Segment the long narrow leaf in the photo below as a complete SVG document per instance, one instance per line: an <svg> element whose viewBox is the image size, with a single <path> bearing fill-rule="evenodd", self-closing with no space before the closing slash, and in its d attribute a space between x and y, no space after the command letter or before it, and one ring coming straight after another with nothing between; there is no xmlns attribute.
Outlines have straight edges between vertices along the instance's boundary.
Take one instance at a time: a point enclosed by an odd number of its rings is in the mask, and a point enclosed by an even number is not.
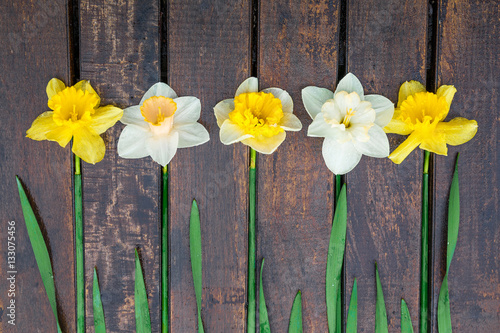
<svg viewBox="0 0 500 333"><path fill-rule="evenodd" d="M53 271L47 247L36 218L19 178L16 175L16 179L19 193L22 210L27 230L37 264L48 299L54 314L57 326L57 331L61 333L61 330L58 319L57 307L55 289Z"/></svg>
<svg viewBox="0 0 500 333"><path fill-rule="evenodd" d="M142 269L138 254L137 249L135 249L135 307L136 329L136 333L151 333L151 326L149 309L148 304L147 295Z"/></svg>
<svg viewBox="0 0 500 333"><path fill-rule="evenodd" d="M357 333L357 308L358 310L357 303L357 281L355 278L354 280L349 307L346 329L346 333Z"/></svg>
<svg viewBox="0 0 500 333"><path fill-rule="evenodd" d="M460 218L460 203L459 192L458 169L458 155L457 157L453 178L450 190L448 213L448 230L447 263L446 273L440 290L438 301L438 329L439 333L452 333L451 316L448 283L448 277L449 269L454 253L457 244Z"/></svg>
<svg viewBox="0 0 500 333"><path fill-rule="evenodd" d="M97 275L96 269L94 266L93 289L93 305L94 327L95 333L106 333L106 332L103 307L101 299L101 295Z"/></svg>
<svg viewBox="0 0 500 333"><path fill-rule="evenodd" d="M386 309L384 299L382 287L380 279L378 270L377 263L375 263L376 277L376 287L377 291L376 298L376 312L375 329L375 333L388 333L388 326Z"/></svg>
<svg viewBox="0 0 500 333"><path fill-rule="evenodd" d="M201 237L200 217L198 207L196 201L193 199L190 218L190 249L192 272L197 305L198 329L198 333L203 333L204 329L201 316L201 308L202 286L202 260Z"/></svg>
<svg viewBox="0 0 500 333"><path fill-rule="evenodd" d="M414 333L411 320L411 317L406 303L403 298L401 301L401 333Z"/></svg>
<svg viewBox="0 0 500 333"><path fill-rule="evenodd" d="M289 325L289 329L288 333L302 333L303 331L302 320L302 307L301 296L301 292L300 289L297 293L293 303L291 312Z"/></svg>
<svg viewBox="0 0 500 333"><path fill-rule="evenodd" d="M336 329L337 300L341 281L341 273L343 262L345 247L347 216L346 185L344 184L340 192L335 212L330 238L327 261L326 276L326 298L328 325L330 333L334 333Z"/></svg>
<svg viewBox="0 0 500 333"><path fill-rule="evenodd" d="M263 259L261 264L260 279L260 283L259 304L259 317L260 329L260 333L271 333L267 309L265 301L263 286L263 275L264 259Z"/></svg>

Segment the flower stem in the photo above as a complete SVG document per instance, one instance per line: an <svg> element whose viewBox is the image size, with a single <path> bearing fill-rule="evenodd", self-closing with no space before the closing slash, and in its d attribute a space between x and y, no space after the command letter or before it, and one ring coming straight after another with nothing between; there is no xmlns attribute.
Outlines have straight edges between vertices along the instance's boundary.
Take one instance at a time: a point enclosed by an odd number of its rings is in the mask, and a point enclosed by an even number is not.
<svg viewBox="0 0 500 333"><path fill-rule="evenodd" d="M81 161L79 157L75 155L74 163L75 167L74 176L74 193L75 227L75 250L76 280L77 322L77 333L85 333L85 297L84 274L84 263L83 240L82 192L81 165Z"/></svg>
<svg viewBox="0 0 500 333"><path fill-rule="evenodd" d="M337 333L341 333L342 331L342 309L343 311L342 304L342 281L343 279L341 277L341 282L338 287L337 297L336 314L336 323L335 332ZM335 180L335 205L337 205L342 185L342 176L340 175L336 175Z"/></svg>
<svg viewBox="0 0 500 333"><path fill-rule="evenodd" d="M429 269L428 264L429 260L428 256L429 242L429 177L428 173L429 169L430 152L424 149L424 163L423 168L422 191L422 209L421 213L422 218L421 233L421 270L420 293L420 333L428 333L428 287L429 289L428 280Z"/></svg>
<svg viewBox="0 0 500 333"><path fill-rule="evenodd" d="M162 168L162 187L161 226L161 302L161 314L162 326L161 333L167 333L169 328L169 320L168 316L169 312L168 305L169 307L168 273L169 262L168 251L168 165Z"/></svg>
<svg viewBox="0 0 500 333"><path fill-rule="evenodd" d="M248 237L248 284L247 297L248 301L247 318L247 333L255 333L256 317L256 311L255 292L256 288L255 283L256 248L255 221L256 211L255 213L256 199L256 151L250 147L249 185L249 214Z"/></svg>

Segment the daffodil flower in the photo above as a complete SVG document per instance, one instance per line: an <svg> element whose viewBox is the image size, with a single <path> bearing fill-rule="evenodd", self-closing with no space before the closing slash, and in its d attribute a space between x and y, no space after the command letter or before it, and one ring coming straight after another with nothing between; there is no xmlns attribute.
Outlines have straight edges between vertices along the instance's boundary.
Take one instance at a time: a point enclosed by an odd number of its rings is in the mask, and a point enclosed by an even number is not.
<svg viewBox="0 0 500 333"><path fill-rule="evenodd" d="M404 82L399 91L398 102L393 119L384 129L388 133L393 133L410 136L395 150L388 156L394 163L399 164L418 146L422 149L442 155L447 155L447 145L460 145L472 139L477 131L477 121L458 117L448 122L443 121L448 114L456 90L454 86L443 85L438 89L436 94L428 92L419 81Z"/></svg>
<svg viewBox="0 0 500 333"><path fill-rule="evenodd" d="M174 90L166 84L159 82L152 86L142 98L139 105L132 106L125 109L121 122L126 125L119 138L118 145L118 154L123 158L135 159L150 156L156 162L165 167L174 156L178 148L185 148L200 145L210 140L207 131L198 121L201 111L201 104L198 98L190 96L178 97Z"/></svg>
<svg viewBox="0 0 500 333"><path fill-rule="evenodd" d="M228 145L239 142L249 146L260 153L267 154L272 154L285 139L286 135L285 131L298 131L303 127L300 121L293 113L293 102L289 94L285 91L279 88L267 88L258 93L258 79L254 77L250 77L243 82L238 88L234 98L224 100L218 103L214 108L215 114L220 131L220 138L222 143Z"/></svg>
<svg viewBox="0 0 500 333"><path fill-rule="evenodd" d="M324 137L322 153L327 166L332 172L338 175L349 173L358 163L363 155L379 158L387 157L389 153L389 142L382 128L388 124L394 114L394 104L388 99L380 95L364 95L363 87L355 75L348 73L339 83L335 92L322 88L311 86L302 89L302 98L306 110L313 120L308 130L308 136L315 137Z"/></svg>
<svg viewBox="0 0 500 333"><path fill-rule="evenodd" d="M121 118L123 111L115 106L100 106L100 98L88 81L83 80L72 86L68 87L60 80L54 78L49 81L46 90L48 101L48 106L52 111L45 112L36 118L27 132L27 137L37 141L46 140L58 142L61 147L65 147L73 137L73 144L72 149L73 153L85 161L94 164L102 160L105 153L105 144L100 135L115 124Z"/></svg>

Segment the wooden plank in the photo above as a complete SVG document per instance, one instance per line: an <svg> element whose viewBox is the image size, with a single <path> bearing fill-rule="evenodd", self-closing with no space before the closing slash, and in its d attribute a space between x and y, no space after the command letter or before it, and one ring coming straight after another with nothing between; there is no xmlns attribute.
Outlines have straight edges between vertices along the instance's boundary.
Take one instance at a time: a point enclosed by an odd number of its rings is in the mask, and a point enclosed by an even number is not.
<svg viewBox="0 0 500 333"><path fill-rule="evenodd" d="M220 0L208 2L201 2L193 0L176 0L168 3L168 81L179 96L187 95L196 96L201 99L202 110L200 122L209 130L211 140L202 146L179 150L170 165L169 201L170 219L170 236L171 332L195 332L197 328L196 305L189 255L189 217L191 202L194 197L198 202L201 216L203 275L202 318L207 332L243 332L245 328L247 231L248 151L242 144L223 146L219 139L219 130L212 109L221 100L233 97L238 85L249 76L250 60L249 46L250 16L249 1L242 0L230 2Z"/></svg>
<svg viewBox="0 0 500 333"><path fill-rule="evenodd" d="M93 266L97 266L103 304L108 332L135 331L134 300L134 248L139 247L148 295L153 331L160 331L159 291L159 225L160 221L159 206L160 167L149 158L134 160L121 159L116 153L116 144L123 125L118 124L104 135L107 150L104 160L95 165L83 164L85 266L87 302L87 332L93 332L93 323L91 295ZM81 78L89 80L101 95L103 105L112 103L124 107L138 104L145 91L159 79L159 16L158 1L133 0L125 2L90 1L85 0L80 2L80 25L81 35L80 46Z"/></svg>
<svg viewBox="0 0 500 333"><path fill-rule="evenodd" d="M347 290L344 301L348 302L354 277L358 278L358 330L369 332L375 329L375 276L374 261L378 262L386 304L390 331L398 331L400 326L400 299L405 298L410 311L414 329L418 331L420 266L421 186L423 153L417 149L401 165L395 165L388 159L378 159L363 157L359 165L346 176L348 187L348 219L345 272ZM373 0L369 1L348 1L348 45L348 70L356 75L361 81L367 94L381 94L396 102L400 85L407 80L425 81L426 70L427 22L427 1L392 1ZM400 136L390 136L391 151L405 139Z"/></svg>
<svg viewBox="0 0 500 333"><path fill-rule="evenodd" d="M73 243L72 180L70 147L64 149L54 142L36 142L25 137L26 131L37 116L48 110L45 89L49 80L55 76L69 84L68 34L66 1L52 0L43 4L37 1L10 2L2 5L0 16L0 72L0 121L2 125L0 153L0 243L2 248L0 282L0 332L56 332L56 323L36 263L23 218L15 178L15 174L19 176L33 205L51 255L58 305L58 314L63 332L75 331L75 309ZM9 284L7 280L7 253L8 221L16 221L16 269L15 298L8 297ZM9 302L15 299L15 326L8 324Z"/></svg>
<svg viewBox="0 0 500 333"><path fill-rule="evenodd" d="M447 120L458 116L477 120L479 127L475 139L464 145L450 148L447 157L437 156L435 160L434 259L436 263L434 274L434 313L436 313L439 292L445 272L446 258L447 217L449 191L456 154L460 152L459 166L461 217L457 247L450 267L449 284L453 330L459 332L496 332L500 326L499 310L500 306L500 237L499 180L498 107L500 64L498 53L500 49L499 17L500 13L499 3L493 1L476 4L465 1L440 1L439 21L441 22L439 38L438 84L453 84L457 89ZM432 317L432 327L437 333L437 316Z"/></svg>
<svg viewBox="0 0 500 333"><path fill-rule="evenodd" d="M290 313L294 297L298 289L302 290L304 332L327 332L325 293L325 276L327 252L332 219L334 183L332 174L326 167L321 152L323 140L306 137L307 127L312 121L302 105L301 91L305 86L313 85L333 89L336 79L338 48L338 28L339 6L337 2L327 1L304 2L298 1L266 1L260 3L260 33L259 56L260 88L279 87L287 90L294 100L294 112L305 126L301 132L288 132L285 142L270 156L258 155L257 260L266 259L263 281L271 328L275 332L287 332Z"/></svg>

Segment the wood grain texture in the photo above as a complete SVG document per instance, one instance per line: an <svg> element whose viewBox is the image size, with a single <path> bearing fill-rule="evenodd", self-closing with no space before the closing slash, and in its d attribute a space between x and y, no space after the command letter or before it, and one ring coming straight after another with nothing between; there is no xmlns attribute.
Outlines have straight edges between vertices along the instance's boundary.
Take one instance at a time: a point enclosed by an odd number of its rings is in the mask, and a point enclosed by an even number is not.
<svg viewBox="0 0 500 333"><path fill-rule="evenodd" d="M206 332L243 332L245 328L246 277L248 190L248 149L241 144L223 146L219 139L219 130L212 108L221 100L233 97L238 85L249 76L250 60L249 43L250 19L250 2L243 0L230 2L224 1L175 0L168 3L168 81L179 96L190 95L200 98L202 107L200 122L208 129L211 138L209 142L199 147L178 150L169 167L170 246L171 332L195 332L197 328L196 305L189 255L189 216L192 199L196 199L199 206L201 219L203 272L202 317Z"/></svg>
<svg viewBox="0 0 500 333"><path fill-rule="evenodd" d="M37 142L25 137L26 131L37 116L48 110L45 89L49 79L56 77L68 83L69 75L67 16L66 2L52 0L43 5L37 1L10 2L3 4L0 13L0 121L2 128L0 135L0 242L1 249L0 264L0 332L56 332L56 322L43 285L28 236L21 208L15 179L15 175L19 176L23 183L38 220L52 260L60 324L65 332L75 331L75 295L74 291L72 185L71 158L69 146L63 149L55 142ZM7 310L9 285L7 281L7 221L16 221L16 265L17 275L15 296L16 314L16 326L8 324Z"/></svg>
<svg viewBox="0 0 500 333"><path fill-rule="evenodd" d="M422 150L415 150L401 165L395 165L388 159L363 158L357 167L346 176L348 192L348 218L345 271L347 291L343 301L348 302L354 277L358 278L358 331L372 332L375 328L375 303L376 295L374 262L377 261L385 298L390 332L400 331L400 302L403 297L407 303L410 311L414 329L418 331L419 305L421 206ZM366 94L382 94L395 103L400 85L407 80L419 80L425 84L427 9L427 1L370 1L348 1L348 27L347 62L349 71L353 73L361 80ZM391 151L405 139L400 136L390 136Z"/></svg>
<svg viewBox="0 0 500 333"><path fill-rule="evenodd" d="M117 155L116 146L123 125L118 124L104 135L107 150L104 160L95 165L83 164L84 230L85 253L87 332L93 332L92 304L91 300L93 267L97 267L102 296L102 300L108 332L135 332L134 299L134 248L138 247L143 269L148 297L153 331L158 332L160 327L159 284L159 225L160 221L159 206L160 167L148 157L137 160L122 159ZM136 1L123 2L80 1L80 23L81 35L80 46L81 78L90 80L101 96L103 104L114 104L124 107L138 104L145 91L159 79L159 21L158 1Z"/></svg>
<svg viewBox="0 0 500 333"><path fill-rule="evenodd" d="M334 183L333 174L326 168L321 152L323 139L306 137L307 127L312 121L302 105L301 90L307 86L312 85L333 89L336 78L338 50L338 24L339 6L336 1L320 1L306 2L298 1L266 1L260 3L260 37L259 54L260 88L279 87L288 91L294 102L294 112L304 124L301 132L287 132L287 140L270 156L258 155L257 215L257 258L259 266L262 257L266 259L263 282L271 329L277 332L287 331L293 299L298 290L302 290L304 332L327 332L325 293L325 277L327 253L332 220Z"/></svg>
<svg viewBox="0 0 500 333"><path fill-rule="evenodd" d="M452 326L455 332L497 332L500 326L500 258L499 159L499 127L500 61L497 53L500 48L500 4L496 1L488 1L475 5L467 1L440 1L439 19L441 23L439 33L438 84L453 84L457 89L447 120L458 116L478 120L478 133L471 141L461 146L449 147L448 156L437 156L435 160L434 223L434 250L435 270L434 275L433 306L436 314L439 291L445 273L448 199L456 153L460 151L459 170L461 213L458 241L448 277L450 294ZM433 331L437 333L437 316L432 316Z"/></svg>

